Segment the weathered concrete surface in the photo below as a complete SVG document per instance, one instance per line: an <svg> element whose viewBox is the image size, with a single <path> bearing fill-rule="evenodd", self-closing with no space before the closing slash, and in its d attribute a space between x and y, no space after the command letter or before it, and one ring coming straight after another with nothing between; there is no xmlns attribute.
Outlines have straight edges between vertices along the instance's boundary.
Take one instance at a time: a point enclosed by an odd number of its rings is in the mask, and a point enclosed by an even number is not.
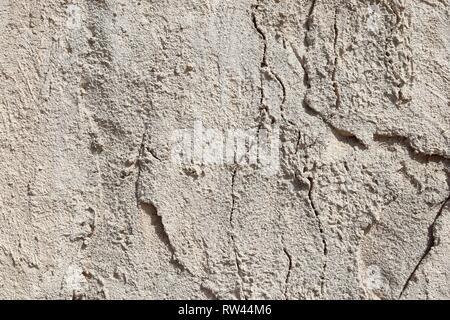
<svg viewBox="0 0 450 320"><path fill-rule="evenodd" d="M450 102L450 22L448 0L265 0L158 0L0 0L0 207L0 298L120 299L124 298L347 299L450 298ZM279 131L279 171L267 175L259 166L194 164L181 166L173 161L171 136L175 130L194 127L197 120L206 128Z"/></svg>

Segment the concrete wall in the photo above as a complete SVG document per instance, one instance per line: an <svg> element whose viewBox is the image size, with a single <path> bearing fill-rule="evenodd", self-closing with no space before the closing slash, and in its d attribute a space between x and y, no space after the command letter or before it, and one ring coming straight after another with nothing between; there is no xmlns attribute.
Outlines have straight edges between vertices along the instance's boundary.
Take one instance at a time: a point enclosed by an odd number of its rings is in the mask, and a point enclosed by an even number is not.
<svg viewBox="0 0 450 320"><path fill-rule="evenodd" d="M120 299L125 298L166 299L174 298L223 299L347 299L450 298L450 189L449 185L450 143L450 22L448 0L253 0L0 0L0 298Z"/></svg>

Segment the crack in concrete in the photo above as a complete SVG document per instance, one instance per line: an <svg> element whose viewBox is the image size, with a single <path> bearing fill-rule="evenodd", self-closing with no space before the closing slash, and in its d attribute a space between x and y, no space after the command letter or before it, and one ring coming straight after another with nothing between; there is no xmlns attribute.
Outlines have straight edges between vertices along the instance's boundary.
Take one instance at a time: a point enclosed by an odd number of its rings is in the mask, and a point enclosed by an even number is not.
<svg viewBox="0 0 450 320"><path fill-rule="evenodd" d="M285 286L284 295L286 300L288 300L288 292L290 278L293 265L292 261L292 257L288 251L286 247L285 248L284 246L283 251L286 256L288 260L288 269L286 275L285 282Z"/></svg>
<svg viewBox="0 0 450 320"><path fill-rule="evenodd" d="M422 264L422 263L429 254L433 248L437 246L438 244L436 240L435 230L435 226L440 217L441 217L444 210L448 203L450 203L450 195L443 203L434 219L432 223L428 228L428 239L427 246L423 254L411 273L407 279L400 293L399 298L400 299L408 288L411 281L415 275L418 269Z"/></svg>
<svg viewBox="0 0 450 320"><path fill-rule="evenodd" d="M309 52L310 43L308 39L311 31L314 14L314 10L316 5L316 0L313 0L309 9L308 15L306 19L305 26L306 31L304 37L305 55L301 56L298 52L292 45L294 53L302 68L304 73L303 82L307 90L304 98L302 104L307 113L320 119L330 128L333 133L340 141L345 142L360 149L367 149L367 145L355 135L352 133L336 127L319 112L314 109L308 102L308 97L311 87L311 77L309 73L307 56ZM337 42L339 33L337 27L337 14L335 15L334 28L335 36L334 40L335 62L332 79L335 88L336 102L336 106L340 105L340 93L336 81L337 51Z"/></svg>
<svg viewBox="0 0 450 320"><path fill-rule="evenodd" d="M329 121L319 112L312 108L307 101L307 97L303 101L303 105L307 113L316 117L322 120L329 128L338 140L348 144L359 149L364 150L368 149L368 146L364 142L351 132L339 128L335 126Z"/></svg>
<svg viewBox="0 0 450 320"><path fill-rule="evenodd" d="M135 183L135 197L137 205L138 209L139 208L140 200L139 202L140 197L139 192L139 184L141 175L142 163L145 147L145 140L147 133L147 129L146 127L142 136L141 143L139 149L138 156L136 162L137 171L137 175Z"/></svg>
<svg viewBox="0 0 450 320"><path fill-rule="evenodd" d="M321 284L321 289L322 299L323 297L325 286L325 275L327 267L327 262L328 248L325 234L322 222L320 218L320 214L313 200L312 193L313 193L314 185L314 180L312 177L308 177L308 179L310 183L309 187L308 194L309 201L315 215L317 222L322 241L323 249L324 262L322 267Z"/></svg>
<svg viewBox="0 0 450 320"><path fill-rule="evenodd" d="M152 157L160 162L162 162L162 159L158 157L155 151L156 150L150 149L149 152Z"/></svg>
<svg viewBox="0 0 450 320"><path fill-rule="evenodd" d="M255 11L252 11L252 13L251 13L253 25L255 29L259 35L263 40L263 55L262 60L260 66L263 68L267 67L267 43L267 39L265 34L259 26L257 22ZM259 4L252 6L252 10L258 10L259 8Z"/></svg>
<svg viewBox="0 0 450 320"><path fill-rule="evenodd" d="M338 10L336 10L334 18L334 23L333 27L334 31L334 41L333 45L335 58L334 59L334 64L332 74L332 81L334 90L335 98L335 105L338 110L341 106L341 97L339 85L336 79L337 70L338 66L338 55L337 44L339 35L339 31L337 25L337 20Z"/></svg>
<svg viewBox="0 0 450 320"><path fill-rule="evenodd" d="M291 273L291 271L293 267L292 257L288 250L286 246L284 237L284 233L280 231L281 237L280 236L281 243L282 249L283 247L283 252L286 257L288 262L286 274L285 278L284 289L283 293L286 301L287 299L288 301L288 294L289 284ZM282 221L283 220L283 216L281 212L279 212L278 217L278 221Z"/></svg>
<svg viewBox="0 0 450 320"><path fill-rule="evenodd" d="M282 100L280 106L281 117L284 119L284 118L283 114L285 101L286 101L287 93L285 85L279 76L272 70L270 70L270 71L277 81L281 87L282 89Z"/></svg>
<svg viewBox="0 0 450 320"><path fill-rule="evenodd" d="M411 159L413 159L419 162L423 162L430 161L443 163L450 164L450 157L444 154L440 153L428 153L419 149L413 145L410 138L398 134L392 133L394 134L383 134L377 133L373 135L373 141L377 142L392 143L396 143L407 148L410 154ZM427 159L419 159L424 157Z"/></svg>
<svg viewBox="0 0 450 320"><path fill-rule="evenodd" d="M289 43L295 56L301 67L303 71L303 84L307 89L311 88L310 80L309 78L309 74L307 70L306 59L305 55L301 56L298 51L297 48L290 43Z"/></svg>
<svg viewBox="0 0 450 320"><path fill-rule="evenodd" d="M284 105L286 101L287 94L287 90L285 85L281 78L273 69L268 66L267 60L268 42L267 37L264 31L259 26L256 16L255 11L259 9L259 5L252 6L253 10L251 14L254 28L259 35L263 41L263 56L260 65L261 69L266 72L268 76L277 81L281 88L282 92L282 100L279 107L280 109L280 115L282 119L286 121L283 114L284 110ZM262 109L267 111L271 118L273 124L277 120L269 113L268 106L264 106L264 96L263 82L264 84L263 72L261 72L261 98L260 103L263 107Z"/></svg>
<svg viewBox="0 0 450 320"><path fill-rule="evenodd" d="M141 201L140 188L140 183L142 167L142 162L144 157L145 149L145 140L147 136L147 128L145 128L142 138L137 161L136 160L137 172L137 177L135 183L135 195L136 203L138 210L149 216L151 220L151 224L154 226L155 232L158 237L161 241L166 246L169 251L171 256L170 263L177 269L181 271L189 271L176 257L176 250L171 241L169 235L163 222L162 216L159 215L156 207L153 203ZM158 160L160 159L156 157L150 152L150 154Z"/></svg>
<svg viewBox="0 0 450 320"><path fill-rule="evenodd" d="M163 222L162 216L158 214L157 208L151 203L143 202L139 202L139 209L144 213L148 215L151 219L151 224L154 226L155 232L158 237L164 244L170 252L171 256L170 263L175 267L181 271L188 271L186 267L180 262L176 256L176 250L170 239L169 235Z"/></svg>
<svg viewBox="0 0 450 320"><path fill-rule="evenodd" d="M259 122L258 131L263 125L263 113L264 111L271 117L272 124L275 120L269 113L268 107L264 104L264 100L265 96L264 87L263 72L260 72L260 107L259 105L260 113L259 118L260 124ZM259 27L257 22L256 15L253 10L251 14L253 26L258 34L263 40L263 54L260 66L261 70L267 66L266 58L267 44L266 37L264 33ZM256 10L258 9L258 5L252 7L252 9Z"/></svg>
<svg viewBox="0 0 450 320"><path fill-rule="evenodd" d="M230 215L229 222L230 220L230 224L232 227L234 222L233 219L234 212L235 206L235 198L234 191L235 183L235 179L237 172L237 168L234 168L232 172L231 187L231 194L232 202Z"/></svg>
<svg viewBox="0 0 450 320"><path fill-rule="evenodd" d="M239 285L239 292L237 298L241 300L241 296L246 300L247 298L245 294L244 285L245 282L240 260L238 250L234 233L235 229L234 222L235 198L235 180L237 172L237 168L234 168L232 172L231 183L231 207L229 219L230 225L231 230L230 235L232 241L235 260L235 265L240 282Z"/></svg>
<svg viewBox="0 0 450 320"><path fill-rule="evenodd" d="M293 122L285 118L284 113L284 106L286 101L287 95L287 90L285 85L283 81L279 75L273 70L269 66L267 61L268 41L267 37L263 29L259 26L255 11L259 10L259 4L251 6L251 10L252 8L251 14L253 26L257 33L263 41L263 54L260 65L261 70L260 75L260 95L261 93L260 102L260 122L258 128L258 137L261 129L263 125L263 117L262 112L266 111L271 121L271 124L273 124L278 120L270 113L269 106L265 105L264 101L265 97L264 84L265 78L269 77L272 79L276 80L281 88L282 93L282 97L281 102L279 106L280 110L280 115L281 119L289 125L296 126ZM284 134L282 132L282 137ZM285 44L284 47L286 49Z"/></svg>
<svg viewBox="0 0 450 320"><path fill-rule="evenodd" d="M312 0L312 2L308 12L307 22L308 32L310 27L310 25L309 24L312 18L312 14L313 15L316 4L316 0Z"/></svg>

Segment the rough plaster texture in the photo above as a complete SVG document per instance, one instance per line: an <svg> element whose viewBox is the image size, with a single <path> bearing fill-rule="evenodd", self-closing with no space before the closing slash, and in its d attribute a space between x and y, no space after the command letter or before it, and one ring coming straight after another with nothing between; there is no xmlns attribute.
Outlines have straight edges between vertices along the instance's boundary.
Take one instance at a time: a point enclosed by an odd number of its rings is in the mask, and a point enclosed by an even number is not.
<svg viewBox="0 0 450 320"><path fill-rule="evenodd" d="M450 149L450 22L448 0L233 0L0 0L0 298L129 299L197 298L202 299L450 299L450 196L449 177ZM257 166L231 165L177 165L171 158L171 133L181 128L192 128L200 120L205 128L279 130L279 171L266 175Z"/></svg>

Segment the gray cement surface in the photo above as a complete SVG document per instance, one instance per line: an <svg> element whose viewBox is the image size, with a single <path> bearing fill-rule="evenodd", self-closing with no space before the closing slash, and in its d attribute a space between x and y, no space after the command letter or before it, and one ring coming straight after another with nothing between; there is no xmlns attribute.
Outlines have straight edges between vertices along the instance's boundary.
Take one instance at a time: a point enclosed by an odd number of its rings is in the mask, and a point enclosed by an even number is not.
<svg viewBox="0 0 450 320"><path fill-rule="evenodd" d="M450 21L448 0L159 0L0 0L0 299L450 299Z"/></svg>

